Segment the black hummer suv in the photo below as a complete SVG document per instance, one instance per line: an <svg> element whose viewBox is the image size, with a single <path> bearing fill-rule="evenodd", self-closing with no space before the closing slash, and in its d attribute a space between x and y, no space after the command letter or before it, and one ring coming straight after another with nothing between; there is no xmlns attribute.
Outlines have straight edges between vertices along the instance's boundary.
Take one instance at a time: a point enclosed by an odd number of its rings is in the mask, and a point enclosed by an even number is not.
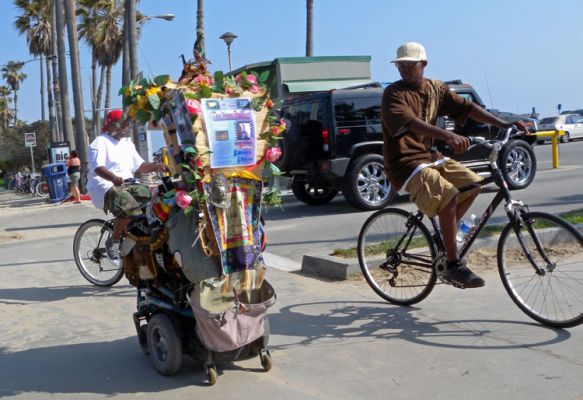
<svg viewBox="0 0 583 400"><path fill-rule="evenodd" d="M358 209L371 210L383 208L394 200L398 195L385 176L382 153L381 101L384 88L379 82L368 85L331 91L288 99L282 106L281 115L286 121L287 129L281 142L282 156L277 164L287 177L292 177L291 189L298 200L310 205L327 204L341 190L347 201ZM530 185L536 171L536 159L530 144L523 140L516 139L510 144L500 157L500 167L514 190ZM441 127L477 136L493 137L498 129L476 123L460 128L447 118L439 121ZM454 157L480 173L486 165L486 154L479 149ZM449 88L481 105L481 100L473 88L454 80Z"/></svg>

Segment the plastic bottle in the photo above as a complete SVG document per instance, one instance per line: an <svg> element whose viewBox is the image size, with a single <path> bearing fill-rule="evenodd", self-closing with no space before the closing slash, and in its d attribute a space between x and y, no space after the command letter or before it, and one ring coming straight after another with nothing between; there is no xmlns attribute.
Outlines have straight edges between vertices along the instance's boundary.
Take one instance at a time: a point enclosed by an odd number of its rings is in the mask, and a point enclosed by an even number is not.
<svg viewBox="0 0 583 400"><path fill-rule="evenodd" d="M459 222L458 228L456 236L456 239L458 243L463 243L466 239L467 236L472 229L476 226L475 221L476 223L476 215L472 213L469 220L463 220Z"/></svg>

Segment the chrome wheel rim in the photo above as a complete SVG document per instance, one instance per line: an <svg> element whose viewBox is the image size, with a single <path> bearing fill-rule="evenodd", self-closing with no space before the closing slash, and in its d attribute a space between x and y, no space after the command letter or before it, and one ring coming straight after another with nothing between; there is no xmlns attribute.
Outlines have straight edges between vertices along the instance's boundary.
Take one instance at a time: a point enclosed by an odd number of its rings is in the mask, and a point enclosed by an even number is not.
<svg viewBox="0 0 583 400"><path fill-rule="evenodd" d="M363 166L363 167L360 171L356 182L358 191L359 194L364 201L372 205L378 204L386 200L390 193L390 184L385 174L383 164L376 162L371 162Z"/></svg>
<svg viewBox="0 0 583 400"><path fill-rule="evenodd" d="M514 147L509 153L506 159L506 170L509 177L515 185L522 185L526 183L532 173L532 167L533 161L528 151L522 147Z"/></svg>

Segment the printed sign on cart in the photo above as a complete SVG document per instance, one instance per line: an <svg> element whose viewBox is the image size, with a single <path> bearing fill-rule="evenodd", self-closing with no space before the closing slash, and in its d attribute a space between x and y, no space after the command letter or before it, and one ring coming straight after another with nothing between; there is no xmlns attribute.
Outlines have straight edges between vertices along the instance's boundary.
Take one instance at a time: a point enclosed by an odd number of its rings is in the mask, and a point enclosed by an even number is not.
<svg viewBox="0 0 583 400"><path fill-rule="evenodd" d="M25 142L25 146L28 147L36 147L36 134L34 133L24 133Z"/></svg>
<svg viewBox="0 0 583 400"><path fill-rule="evenodd" d="M256 160L256 134L255 117L250 98L226 98L224 99L202 99L202 108L209 145L211 151L210 158L211 168L217 168L247 166L255 164Z"/></svg>

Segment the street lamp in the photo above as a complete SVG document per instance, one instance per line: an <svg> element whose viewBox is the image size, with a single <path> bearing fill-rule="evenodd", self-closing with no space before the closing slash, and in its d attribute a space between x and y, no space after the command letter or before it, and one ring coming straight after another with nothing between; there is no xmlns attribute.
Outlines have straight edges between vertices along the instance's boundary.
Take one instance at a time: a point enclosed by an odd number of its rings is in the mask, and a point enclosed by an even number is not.
<svg viewBox="0 0 583 400"><path fill-rule="evenodd" d="M232 70L231 59L231 45L234 40L234 39L238 37L237 35L231 32L226 32L219 37L219 38L224 40L225 44L227 45L228 53L229 72L233 71Z"/></svg>

